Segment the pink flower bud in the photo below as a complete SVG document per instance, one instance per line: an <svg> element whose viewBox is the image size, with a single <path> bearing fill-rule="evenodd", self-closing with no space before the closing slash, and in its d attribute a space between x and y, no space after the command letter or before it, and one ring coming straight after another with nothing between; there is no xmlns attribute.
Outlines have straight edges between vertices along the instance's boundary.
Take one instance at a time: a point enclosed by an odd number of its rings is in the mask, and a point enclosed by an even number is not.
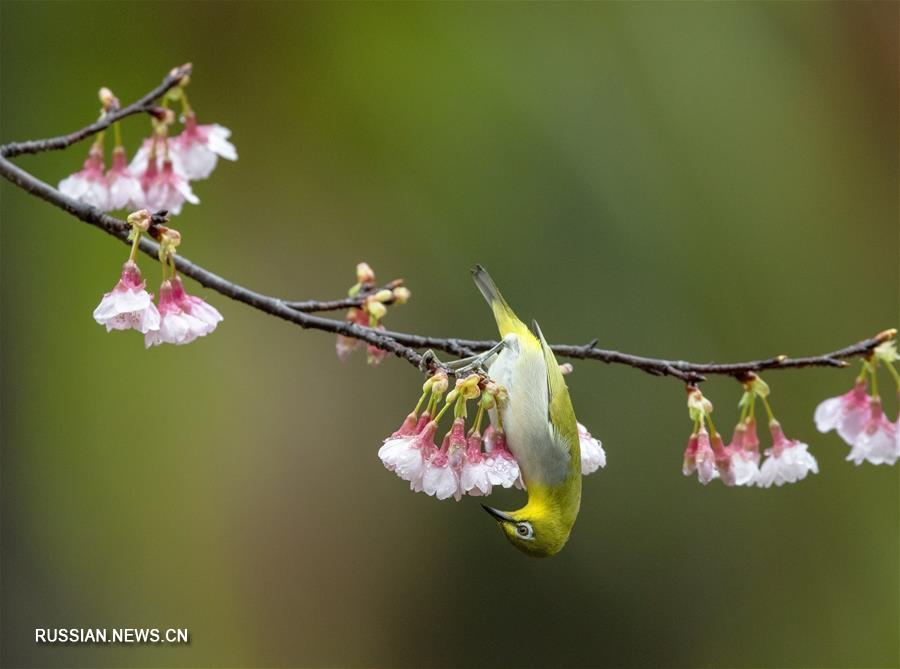
<svg viewBox="0 0 900 669"><path fill-rule="evenodd" d="M387 307L382 303L373 298L376 296L372 296L367 299L364 305L365 310L369 313L372 318L379 320L385 316L387 312Z"/></svg>
<svg viewBox="0 0 900 669"><path fill-rule="evenodd" d="M401 286L393 289L393 297L395 304L402 305L408 302L411 297L411 292L407 287Z"/></svg>
<svg viewBox="0 0 900 669"><path fill-rule="evenodd" d="M375 279L374 271L372 269L366 262L357 263L356 270L357 283L362 284L369 284L374 283Z"/></svg>
<svg viewBox="0 0 900 669"><path fill-rule="evenodd" d="M146 209L141 209L130 213L127 217L127 222L145 233L149 229L152 218L150 211Z"/></svg>

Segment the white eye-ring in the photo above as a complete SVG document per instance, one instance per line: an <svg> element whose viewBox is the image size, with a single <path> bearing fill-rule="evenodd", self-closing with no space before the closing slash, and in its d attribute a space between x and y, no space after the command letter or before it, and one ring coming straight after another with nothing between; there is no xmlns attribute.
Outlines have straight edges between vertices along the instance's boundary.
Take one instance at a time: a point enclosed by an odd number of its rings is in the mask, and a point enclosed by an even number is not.
<svg viewBox="0 0 900 669"><path fill-rule="evenodd" d="M534 538L534 534L532 525L527 522L520 522L516 524L516 531L517 535L520 539L531 540Z"/></svg>

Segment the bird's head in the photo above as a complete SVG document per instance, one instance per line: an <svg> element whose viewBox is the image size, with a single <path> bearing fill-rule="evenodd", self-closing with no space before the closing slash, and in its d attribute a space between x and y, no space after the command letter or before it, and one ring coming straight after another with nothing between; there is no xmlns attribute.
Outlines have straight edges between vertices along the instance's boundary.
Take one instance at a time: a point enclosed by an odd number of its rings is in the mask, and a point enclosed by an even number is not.
<svg viewBox="0 0 900 669"><path fill-rule="evenodd" d="M528 505L516 511L505 512L483 505L483 507L498 523L509 541L520 550L531 557L549 557L559 552L567 542L577 514L578 503L576 500L573 514L571 504L561 507L557 504L538 501L531 494Z"/></svg>

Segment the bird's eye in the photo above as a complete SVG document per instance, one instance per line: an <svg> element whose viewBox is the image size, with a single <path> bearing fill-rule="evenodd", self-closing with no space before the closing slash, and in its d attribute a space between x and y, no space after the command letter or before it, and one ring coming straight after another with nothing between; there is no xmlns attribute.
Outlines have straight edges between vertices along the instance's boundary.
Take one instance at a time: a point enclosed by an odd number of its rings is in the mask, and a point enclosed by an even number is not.
<svg viewBox="0 0 900 669"><path fill-rule="evenodd" d="M523 522L516 525L516 530L517 534L520 538L527 539L532 539L534 535L533 534L533 529L530 523Z"/></svg>

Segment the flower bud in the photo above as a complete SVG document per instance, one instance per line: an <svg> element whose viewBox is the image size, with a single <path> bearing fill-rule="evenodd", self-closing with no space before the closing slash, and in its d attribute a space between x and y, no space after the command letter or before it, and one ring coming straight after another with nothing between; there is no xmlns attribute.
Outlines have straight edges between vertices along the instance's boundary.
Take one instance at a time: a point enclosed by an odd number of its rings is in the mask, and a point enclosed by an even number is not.
<svg viewBox="0 0 900 669"><path fill-rule="evenodd" d="M449 386L449 381L445 372L439 372L431 377L432 383L431 390L436 394L442 394L446 392Z"/></svg>
<svg viewBox="0 0 900 669"><path fill-rule="evenodd" d="M159 244L158 255L161 263L166 263L170 257L175 254L175 248L181 243L181 235L176 230L168 228L164 226L157 227Z"/></svg>
<svg viewBox="0 0 900 669"><path fill-rule="evenodd" d="M890 364L900 359L897 352L896 343L892 339L884 342L874 349L875 358L886 364Z"/></svg>
<svg viewBox="0 0 900 669"><path fill-rule="evenodd" d="M759 376L752 374L751 379L747 382L746 386L748 390L756 395L756 396L764 398L770 394L770 389L767 383L762 380Z"/></svg>
<svg viewBox="0 0 900 669"><path fill-rule="evenodd" d="M188 73L193 65L190 62L174 68L170 71L169 76L174 77L179 77L178 81L179 85L183 87L188 85L190 81L190 76Z"/></svg>
<svg viewBox="0 0 900 669"><path fill-rule="evenodd" d="M564 363L559 365L560 372L564 375L568 375L574 371L574 366L570 363Z"/></svg>
<svg viewBox="0 0 900 669"><path fill-rule="evenodd" d="M705 398L699 388L691 388L688 393L688 399L687 403L691 419L695 421L702 420L703 417L713 412L713 404L706 398Z"/></svg>
<svg viewBox="0 0 900 669"><path fill-rule="evenodd" d="M177 230L169 228L162 228L160 231L160 243L173 248L179 246L181 242L181 235Z"/></svg>
<svg viewBox="0 0 900 669"><path fill-rule="evenodd" d="M171 109L165 109L161 115L160 120L164 126L168 126L174 124L176 120L175 112Z"/></svg>
<svg viewBox="0 0 900 669"><path fill-rule="evenodd" d="M129 224L145 233L149 228L152 218L151 213L146 209L141 209L129 214L126 219Z"/></svg>
<svg viewBox="0 0 900 669"><path fill-rule="evenodd" d="M467 400L475 399L480 396L481 392L479 387L480 377L478 374L472 373L464 379L458 379L456 383L456 390Z"/></svg>
<svg viewBox="0 0 900 669"><path fill-rule="evenodd" d="M372 299L374 295L366 300L365 305L366 310L372 318L379 320L385 316L387 312L386 306L382 303L374 299Z"/></svg>
<svg viewBox="0 0 900 669"><path fill-rule="evenodd" d="M411 291L404 286L400 286L393 289L393 297L396 304L401 305L407 303L411 296Z"/></svg>
<svg viewBox="0 0 900 669"><path fill-rule="evenodd" d="M388 302L393 299L393 294L391 290L383 289L372 295L369 299L382 303Z"/></svg>
<svg viewBox="0 0 900 669"><path fill-rule="evenodd" d="M366 262L357 263L356 270L357 282L361 284L374 283L375 279L374 271L372 269Z"/></svg>
<svg viewBox="0 0 900 669"><path fill-rule="evenodd" d="M120 105L119 101L110 89L106 87L102 87L98 92L98 96L101 103L103 111L106 112L118 109Z"/></svg>

